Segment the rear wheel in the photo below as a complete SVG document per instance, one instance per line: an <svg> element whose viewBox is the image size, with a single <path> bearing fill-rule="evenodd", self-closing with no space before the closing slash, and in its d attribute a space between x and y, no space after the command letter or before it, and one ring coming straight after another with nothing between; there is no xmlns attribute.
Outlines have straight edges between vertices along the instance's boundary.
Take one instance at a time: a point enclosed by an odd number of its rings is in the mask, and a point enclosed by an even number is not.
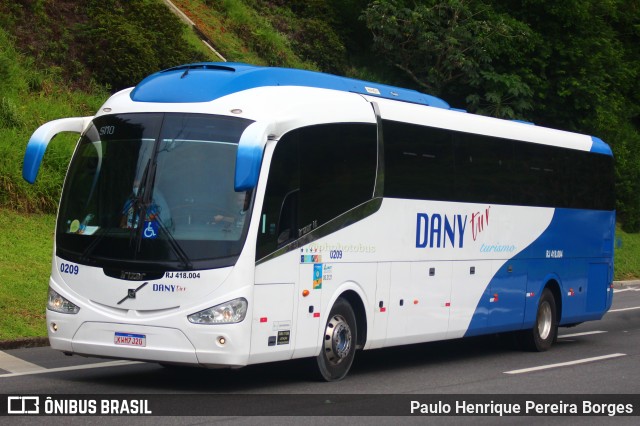
<svg viewBox="0 0 640 426"><path fill-rule="evenodd" d="M335 381L340 380L346 376L352 364L355 353L357 338L356 319L351 305L344 298L339 298L334 305L331 311L324 330L323 341L320 353L316 358L319 372L324 380L329 381Z"/></svg>
<svg viewBox="0 0 640 426"><path fill-rule="evenodd" d="M545 288L540 298L536 316L536 321L533 328L522 332L522 340L526 349L540 352L548 350L556 339L558 326L557 323L557 315L555 298L551 290Z"/></svg>

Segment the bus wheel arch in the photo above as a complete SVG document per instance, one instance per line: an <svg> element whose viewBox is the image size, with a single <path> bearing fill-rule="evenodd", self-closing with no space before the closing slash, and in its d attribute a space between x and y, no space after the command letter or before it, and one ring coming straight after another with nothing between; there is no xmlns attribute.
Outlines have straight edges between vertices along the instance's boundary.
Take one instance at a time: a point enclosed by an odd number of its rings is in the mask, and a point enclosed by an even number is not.
<svg viewBox="0 0 640 426"><path fill-rule="evenodd" d="M322 341L320 347L320 351L316 358L318 372L324 381L337 381L342 379L346 376L350 369L355 355L358 332L356 318L354 311L351 304L346 298L341 296L336 300L331 309L322 333Z"/></svg>
<svg viewBox="0 0 640 426"><path fill-rule="evenodd" d="M559 282L555 279L550 279L545 286L545 289L549 289L552 293L555 299L556 313L557 324L560 324L562 316L562 303L561 288Z"/></svg>
<svg viewBox="0 0 640 426"><path fill-rule="evenodd" d="M356 349L361 349L365 346L367 337L367 320L365 307L359 294L352 290L347 290L340 295L340 297L346 300L351 306L354 312L355 316L357 332L357 345Z"/></svg>
<svg viewBox="0 0 640 426"><path fill-rule="evenodd" d="M532 328L521 331L521 342L525 349L537 352L542 352L548 350L557 339L558 330L558 326L560 319L560 312L561 300L559 286L556 280L551 280L545 286L541 292L536 311L536 319Z"/></svg>

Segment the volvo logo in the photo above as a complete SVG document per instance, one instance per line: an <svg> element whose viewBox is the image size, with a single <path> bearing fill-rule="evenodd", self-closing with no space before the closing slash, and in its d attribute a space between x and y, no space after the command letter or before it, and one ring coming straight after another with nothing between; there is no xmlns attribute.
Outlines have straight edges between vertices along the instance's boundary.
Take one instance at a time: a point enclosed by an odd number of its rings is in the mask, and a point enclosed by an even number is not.
<svg viewBox="0 0 640 426"><path fill-rule="evenodd" d="M128 289L127 294L124 298L117 303L119 305L123 303L125 301L129 299L135 299L136 297L136 293L148 284L148 282L146 282L141 285L135 289Z"/></svg>

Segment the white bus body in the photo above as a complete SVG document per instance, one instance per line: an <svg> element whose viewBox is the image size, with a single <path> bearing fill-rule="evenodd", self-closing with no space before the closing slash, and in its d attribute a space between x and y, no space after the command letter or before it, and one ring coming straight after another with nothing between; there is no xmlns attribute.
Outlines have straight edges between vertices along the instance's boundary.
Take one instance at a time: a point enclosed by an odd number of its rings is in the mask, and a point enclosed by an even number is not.
<svg viewBox="0 0 640 426"><path fill-rule="evenodd" d="M443 101L416 92L311 72L230 64L196 64L155 73L135 88L115 93L93 117L57 120L43 125L32 137L25 158L24 178L33 183L48 141L62 130L82 133L66 179L57 223L47 319L51 347L64 353L210 367L229 367L315 356L322 376L329 381L343 378L349 370L355 351L498 332L519 331L532 349L546 350L555 338L557 327L601 318L611 305L615 213L609 191L611 187L611 150L598 138L451 110Z"/></svg>

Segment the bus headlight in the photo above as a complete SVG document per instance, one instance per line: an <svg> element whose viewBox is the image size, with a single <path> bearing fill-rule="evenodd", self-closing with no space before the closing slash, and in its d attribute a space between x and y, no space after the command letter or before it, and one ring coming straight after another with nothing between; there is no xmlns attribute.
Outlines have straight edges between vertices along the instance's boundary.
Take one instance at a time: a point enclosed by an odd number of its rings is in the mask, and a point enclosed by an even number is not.
<svg viewBox="0 0 640 426"><path fill-rule="evenodd" d="M188 319L191 323L198 324L225 324L238 323L244 320L245 316L246 316L248 303L246 299L242 298L238 298L215 306L190 315L189 314Z"/></svg>
<svg viewBox="0 0 640 426"><path fill-rule="evenodd" d="M61 313L70 314L76 314L79 312L80 308L57 293L53 289L49 288L47 308L50 310Z"/></svg>

